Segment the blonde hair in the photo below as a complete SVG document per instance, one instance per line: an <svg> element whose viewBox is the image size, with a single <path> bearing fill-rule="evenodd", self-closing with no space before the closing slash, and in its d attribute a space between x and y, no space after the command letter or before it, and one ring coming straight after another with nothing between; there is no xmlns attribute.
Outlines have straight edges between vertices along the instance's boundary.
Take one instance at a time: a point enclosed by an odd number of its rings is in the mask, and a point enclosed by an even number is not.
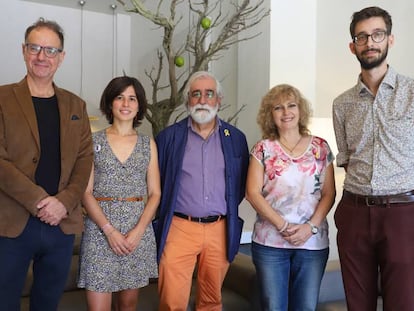
<svg viewBox="0 0 414 311"><path fill-rule="evenodd" d="M274 121L272 111L275 105L279 104L288 99L292 99L297 103L299 110L299 133L303 135L306 134L310 134L310 130L308 128L309 120L312 114L310 104L297 88L287 84L283 84L272 87L262 99L261 105L257 116L257 120L262 132L262 138L274 140L279 138L280 136L278 129Z"/></svg>

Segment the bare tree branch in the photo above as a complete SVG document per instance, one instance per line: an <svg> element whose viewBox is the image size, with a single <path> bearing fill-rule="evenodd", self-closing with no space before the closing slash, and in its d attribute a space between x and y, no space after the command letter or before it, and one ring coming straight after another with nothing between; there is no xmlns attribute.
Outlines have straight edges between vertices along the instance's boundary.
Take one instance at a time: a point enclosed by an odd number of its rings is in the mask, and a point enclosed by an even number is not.
<svg viewBox="0 0 414 311"><path fill-rule="evenodd" d="M129 9L126 11L137 13L142 16L149 20L155 24L160 26L164 28L173 28L174 26L169 18L167 18L161 14L160 13L159 9L163 1L164 0L160 0L158 8L156 13L152 12L146 8L142 1L138 0L130 0L133 5L134 9Z"/></svg>
<svg viewBox="0 0 414 311"><path fill-rule="evenodd" d="M233 121L238 119L238 115L245 109L246 105L247 104L243 104L233 115L228 118L227 117L227 122L232 123Z"/></svg>
<svg viewBox="0 0 414 311"><path fill-rule="evenodd" d="M184 87L190 75L196 71L208 69L208 63L223 57L222 53L234 45L254 38L260 35L260 32L248 35L242 35L246 30L253 28L269 15L269 10L264 8L264 0L231 0L225 5L233 7L230 11L224 9L222 0L173 0L167 1L159 0L153 11L144 6L144 0L129 0L133 8L126 8L127 11L138 14L163 29L162 46L163 52L157 51L158 63L157 68L145 73L150 80L153 88L152 93L152 102L147 106L152 115L145 115L152 126L154 135L168 124L172 113L182 105ZM183 21L183 16L177 16L178 8L183 2L188 4L190 26L184 43L179 44L174 36L177 26ZM178 74L175 62L177 56L181 56L184 52L188 52L191 56L186 66L187 70ZM159 93L167 87L170 89L169 97L159 100ZM233 122L237 121L237 117L244 108L244 106L239 109L228 119ZM166 77L168 81L168 86L159 85ZM125 0L116 0L125 7ZM207 19L208 25L202 23L203 19ZM185 112L180 112L177 117L181 116ZM168 71L165 76L164 69ZM163 64L166 59L166 66Z"/></svg>

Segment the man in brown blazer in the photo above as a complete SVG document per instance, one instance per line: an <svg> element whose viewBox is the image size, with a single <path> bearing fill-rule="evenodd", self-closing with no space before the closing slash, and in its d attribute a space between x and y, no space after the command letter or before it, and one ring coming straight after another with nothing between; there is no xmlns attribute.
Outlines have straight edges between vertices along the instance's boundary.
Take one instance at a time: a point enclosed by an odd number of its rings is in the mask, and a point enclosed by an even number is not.
<svg viewBox="0 0 414 311"><path fill-rule="evenodd" d="M89 178L93 156L90 128L85 102L75 95L56 86L53 81L54 75L65 56L63 31L57 23L41 19L26 29L22 51L27 70L27 74L23 80L14 84L0 86L0 298L1 310L20 311L20 297L29 265L32 259L34 280L30 297L31 310L56 311L69 271L75 233L81 233L83 226L80 202Z"/></svg>

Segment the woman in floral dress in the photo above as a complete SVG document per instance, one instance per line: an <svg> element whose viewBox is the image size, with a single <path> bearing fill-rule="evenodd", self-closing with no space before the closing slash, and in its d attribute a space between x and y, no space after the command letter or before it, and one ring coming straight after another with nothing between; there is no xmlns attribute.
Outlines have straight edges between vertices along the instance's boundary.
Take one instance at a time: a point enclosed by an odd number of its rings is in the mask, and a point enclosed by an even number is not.
<svg viewBox="0 0 414 311"><path fill-rule="evenodd" d="M111 311L112 293L116 292L116 299L114 303L118 311L136 310L138 301L138 289L148 284L149 279L157 276L156 247L154 234L151 223L160 199L160 181L155 141L147 136L139 134L136 129L143 119L147 104L144 89L137 79L124 76L113 79L104 90L99 107L111 125L107 129L93 133L95 153L94 164L87 189L83 198L83 204L86 210L85 231L82 238L78 287L86 288L86 294L89 311Z"/></svg>
<svg viewBox="0 0 414 311"><path fill-rule="evenodd" d="M248 171L246 197L257 213L252 239L252 255L259 279L262 310L267 311L283 310L296 311L315 310L317 303L321 281L329 254L328 225L326 217L335 200L335 186L333 168L334 157L326 141L320 137L312 136L307 127L310 116L310 105L297 89L289 85L280 85L271 89L263 98L257 119L262 131L263 139L256 143L251 152L251 158Z"/></svg>

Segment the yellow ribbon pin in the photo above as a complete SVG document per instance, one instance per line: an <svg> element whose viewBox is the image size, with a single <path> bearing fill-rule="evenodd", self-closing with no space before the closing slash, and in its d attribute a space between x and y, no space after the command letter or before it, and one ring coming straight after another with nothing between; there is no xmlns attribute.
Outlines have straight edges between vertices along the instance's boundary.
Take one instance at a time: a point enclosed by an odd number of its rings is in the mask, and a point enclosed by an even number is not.
<svg viewBox="0 0 414 311"><path fill-rule="evenodd" d="M224 129L224 135L226 136L230 136L230 133L228 129Z"/></svg>

